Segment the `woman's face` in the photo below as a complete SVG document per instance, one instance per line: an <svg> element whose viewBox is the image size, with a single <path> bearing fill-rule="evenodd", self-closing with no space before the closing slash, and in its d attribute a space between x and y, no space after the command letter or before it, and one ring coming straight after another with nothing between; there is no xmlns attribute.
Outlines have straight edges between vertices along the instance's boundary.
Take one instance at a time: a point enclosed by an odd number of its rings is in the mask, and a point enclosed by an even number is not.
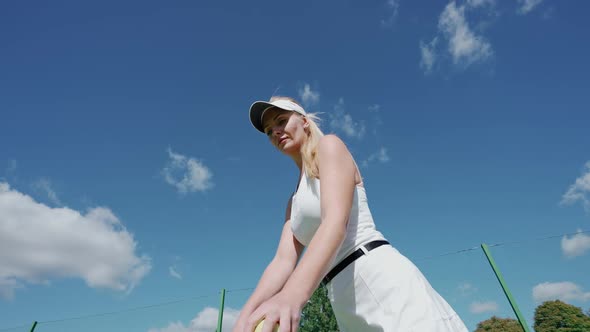
<svg viewBox="0 0 590 332"><path fill-rule="evenodd" d="M302 116L297 113L289 111L285 111L277 108L273 108L266 111L263 117L262 121L265 132L269 138L270 142L278 149L282 152L290 155L298 153L307 136L305 129L308 125L307 120Z"/></svg>

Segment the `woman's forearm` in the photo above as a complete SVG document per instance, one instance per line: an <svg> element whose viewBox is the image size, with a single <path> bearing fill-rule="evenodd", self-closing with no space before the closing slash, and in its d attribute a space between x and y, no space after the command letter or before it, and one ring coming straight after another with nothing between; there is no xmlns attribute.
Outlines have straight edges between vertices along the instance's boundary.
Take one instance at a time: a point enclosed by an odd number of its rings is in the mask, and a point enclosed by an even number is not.
<svg viewBox="0 0 590 332"><path fill-rule="evenodd" d="M326 273L329 266L334 258L344 239L346 234L346 224L338 222L322 222L313 238L300 262L285 284L284 290L299 298L303 303L309 299Z"/></svg>
<svg viewBox="0 0 590 332"><path fill-rule="evenodd" d="M263 273L254 292L252 294L244 306L240 314L240 316L248 315L257 308L260 304L274 295L282 289L295 267L294 263L283 261L275 257L267 267Z"/></svg>

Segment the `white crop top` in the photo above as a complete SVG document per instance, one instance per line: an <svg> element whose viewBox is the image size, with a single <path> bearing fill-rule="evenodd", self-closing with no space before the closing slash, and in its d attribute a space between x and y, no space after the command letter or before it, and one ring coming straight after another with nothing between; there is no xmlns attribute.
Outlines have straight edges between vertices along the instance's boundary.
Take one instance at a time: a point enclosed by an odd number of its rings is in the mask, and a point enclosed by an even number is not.
<svg viewBox="0 0 590 332"><path fill-rule="evenodd" d="M320 194L320 183L319 179L312 177L310 178L304 173L301 178L298 188L292 198L291 207L291 229L296 239L305 246L308 246L321 223ZM346 231L346 235L344 240L336 255L335 259L331 264L330 269L352 252L362 245L374 240L383 240L385 239L381 233L377 231L369 208L365 188L358 185L355 187L353 200Z"/></svg>

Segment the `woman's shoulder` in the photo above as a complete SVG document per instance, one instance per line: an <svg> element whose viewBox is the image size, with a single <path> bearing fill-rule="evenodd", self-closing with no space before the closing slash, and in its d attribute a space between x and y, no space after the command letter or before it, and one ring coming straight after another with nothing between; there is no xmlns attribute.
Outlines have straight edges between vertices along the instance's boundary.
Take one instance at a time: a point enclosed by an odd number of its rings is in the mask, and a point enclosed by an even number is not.
<svg viewBox="0 0 590 332"><path fill-rule="evenodd" d="M318 145L318 157L319 161L318 168L326 172L325 166L327 169L327 174L339 174L342 176L352 176L355 184L362 186L362 177L354 159L343 140L336 135L329 134L322 137L321 138Z"/></svg>
<svg viewBox="0 0 590 332"><path fill-rule="evenodd" d="M335 135L330 134L322 137L319 142L318 147L318 157L321 164L321 160L331 160L335 162L340 163L341 166L348 162L352 160L354 165L354 160L351 153L342 139Z"/></svg>
<svg viewBox="0 0 590 332"><path fill-rule="evenodd" d="M318 144L318 149L321 153L321 151L344 152L348 151L347 147L343 140L334 134L328 134L321 137Z"/></svg>

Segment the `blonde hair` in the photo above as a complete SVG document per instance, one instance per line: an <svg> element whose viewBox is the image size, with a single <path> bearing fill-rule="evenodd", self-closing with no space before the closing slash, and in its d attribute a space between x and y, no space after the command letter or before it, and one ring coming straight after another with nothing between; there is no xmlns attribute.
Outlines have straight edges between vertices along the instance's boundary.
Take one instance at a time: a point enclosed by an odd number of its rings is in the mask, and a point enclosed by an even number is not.
<svg viewBox="0 0 590 332"><path fill-rule="evenodd" d="M303 164L305 172L308 177L312 177L319 178L318 146L321 138L324 134L319 127L318 123L320 120L316 113L306 113L306 115L301 115L306 118L309 125L307 133L307 138L300 149ZM270 102L281 99L285 99L302 106L301 104L297 102L294 98L282 96L272 96Z"/></svg>

